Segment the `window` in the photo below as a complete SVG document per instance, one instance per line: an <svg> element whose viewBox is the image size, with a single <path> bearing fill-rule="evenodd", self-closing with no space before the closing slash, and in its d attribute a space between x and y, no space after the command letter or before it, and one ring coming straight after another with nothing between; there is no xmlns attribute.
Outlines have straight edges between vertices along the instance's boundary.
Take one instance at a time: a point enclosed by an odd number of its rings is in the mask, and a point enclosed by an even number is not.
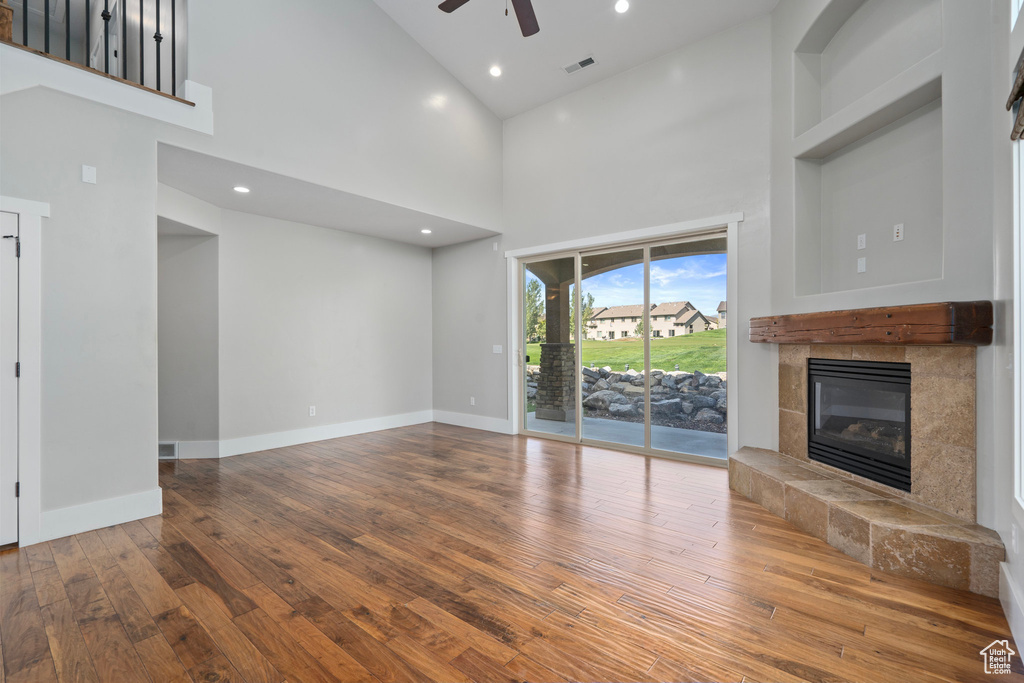
<svg viewBox="0 0 1024 683"><path fill-rule="evenodd" d="M675 335L675 331L674 329L670 329L669 332L669 337L674 337Z"/></svg>
<svg viewBox="0 0 1024 683"><path fill-rule="evenodd" d="M614 331L610 331L608 334L608 339L610 340L614 340L615 338L615 333Z"/></svg>

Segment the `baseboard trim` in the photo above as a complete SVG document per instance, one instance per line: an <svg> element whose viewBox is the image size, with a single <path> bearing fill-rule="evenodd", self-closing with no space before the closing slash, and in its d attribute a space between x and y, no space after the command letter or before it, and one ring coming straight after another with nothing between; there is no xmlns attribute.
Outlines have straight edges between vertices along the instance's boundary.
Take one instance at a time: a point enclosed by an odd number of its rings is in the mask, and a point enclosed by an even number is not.
<svg viewBox="0 0 1024 683"><path fill-rule="evenodd" d="M409 413L288 431L230 439L220 441L220 458L349 436L431 422L434 418L434 413L428 410Z"/></svg>
<svg viewBox="0 0 1024 683"><path fill-rule="evenodd" d="M1000 577L999 596L1001 604L1015 642L1024 644L1024 597L1010 573L1010 565L1004 561L1000 566Z"/></svg>
<svg viewBox="0 0 1024 683"><path fill-rule="evenodd" d="M433 421L440 423L506 434L514 434L510 420L455 412L435 410L433 414Z"/></svg>
<svg viewBox="0 0 1024 683"><path fill-rule="evenodd" d="M162 489L156 488L150 490L118 497L42 512L39 538L34 542L42 542L128 522L162 513Z"/></svg>
<svg viewBox="0 0 1024 683"><path fill-rule="evenodd" d="M221 457L220 452L220 441L179 441L177 451L178 459L216 459Z"/></svg>

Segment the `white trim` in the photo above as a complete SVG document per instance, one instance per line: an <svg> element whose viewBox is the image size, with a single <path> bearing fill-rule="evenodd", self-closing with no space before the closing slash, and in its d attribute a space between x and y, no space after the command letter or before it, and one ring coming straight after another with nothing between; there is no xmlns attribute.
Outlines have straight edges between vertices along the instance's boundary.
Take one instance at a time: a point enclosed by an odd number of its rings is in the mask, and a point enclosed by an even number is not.
<svg viewBox="0 0 1024 683"><path fill-rule="evenodd" d="M657 239L662 237L681 236L690 233L713 228L724 228L730 224L742 222L744 218L742 211L730 214L639 229L584 238L513 250L505 252L506 258L522 259L521 258L564 251L577 251L602 247L612 247L616 245Z"/></svg>
<svg viewBox="0 0 1024 683"><path fill-rule="evenodd" d="M521 347L522 338L519 334L520 323L522 314L520 309L521 301L520 265L518 259L511 257L507 257L507 310L508 314L507 335L507 347L510 351L508 358L508 372L509 404L507 413L511 434L519 434L521 430L521 423L519 419L520 391L520 384L517 370L521 373L524 361L524 353Z"/></svg>
<svg viewBox="0 0 1024 683"><path fill-rule="evenodd" d="M433 414L433 422L505 434L514 434L513 427L509 419L497 418L447 411L435 410Z"/></svg>
<svg viewBox="0 0 1024 683"><path fill-rule="evenodd" d="M220 452L220 441L177 441L177 459L181 460L186 459L216 459L221 457Z"/></svg>
<svg viewBox="0 0 1024 683"><path fill-rule="evenodd" d="M434 418L434 412L430 410L354 421L267 434L228 439L220 441L220 458L337 438L431 422Z"/></svg>
<svg viewBox="0 0 1024 683"><path fill-rule="evenodd" d="M728 333L729 324L726 320L727 387L728 403L727 454L731 455L739 449L740 401L740 384L737 380L739 373L738 349L740 341L740 329L733 325L735 333ZM728 224L726 236L727 244L727 284L726 301L731 303L735 312L737 308L740 272L739 263L739 220Z"/></svg>
<svg viewBox="0 0 1024 683"><path fill-rule="evenodd" d="M42 526L39 538L34 542L41 542L124 523L147 517L160 515L162 511L162 489L158 488L127 495L44 512L42 514Z"/></svg>
<svg viewBox="0 0 1024 683"><path fill-rule="evenodd" d="M212 89L190 81L185 81L183 98L194 103L194 107L83 69L75 68L10 45L0 44L0 96L35 87L44 87L192 130L212 135L214 130Z"/></svg>
<svg viewBox="0 0 1024 683"><path fill-rule="evenodd" d="M1003 561L1000 565L1000 576L999 597L1001 605L1009 625L1010 631L1015 641L1019 643L1024 642L1024 597L1012 577L1010 565Z"/></svg>
<svg viewBox="0 0 1024 683"><path fill-rule="evenodd" d="M49 203L23 199L6 196L0 196L0 211L20 214L26 214L38 217L50 217L50 207Z"/></svg>
<svg viewBox="0 0 1024 683"><path fill-rule="evenodd" d="M19 429L18 450L20 493L19 502L18 544L25 547L40 541L42 520L41 467L41 341L41 240L42 218L50 215L49 203L0 196L0 211L15 213L19 215L19 237L22 249L19 265L19 361L21 365L21 378L19 382Z"/></svg>

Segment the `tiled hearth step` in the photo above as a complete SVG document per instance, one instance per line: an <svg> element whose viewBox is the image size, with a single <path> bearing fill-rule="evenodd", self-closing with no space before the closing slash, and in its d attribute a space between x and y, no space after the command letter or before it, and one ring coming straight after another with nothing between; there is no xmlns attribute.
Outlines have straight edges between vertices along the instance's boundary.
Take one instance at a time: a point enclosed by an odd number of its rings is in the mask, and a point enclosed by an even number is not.
<svg viewBox="0 0 1024 683"><path fill-rule="evenodd" d="M941 585L994 597L998 595L999 564L1004 558L1004 545L995 532L881 491L799 464L792 459L770 450L742 448L729 458L730 487L806 532L820 539L872 568Z"/></svg>

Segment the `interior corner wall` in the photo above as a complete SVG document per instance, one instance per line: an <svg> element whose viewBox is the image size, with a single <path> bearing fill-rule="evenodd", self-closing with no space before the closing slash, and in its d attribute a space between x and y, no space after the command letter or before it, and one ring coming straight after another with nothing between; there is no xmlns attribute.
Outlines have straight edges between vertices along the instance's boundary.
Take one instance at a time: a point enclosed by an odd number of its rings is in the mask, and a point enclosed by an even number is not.
<svg viewBox="0 0 1024 683"><path fill-rule="evenodd" d="M433 253L433 345L436 352L433 358L433 407L435 411L464 414L474 417L463 420L464 424L483 426L476 418L492 418L505 421L508 417L507 364L506 270L502 243L497 237L436 249ZM493 353L495 344L502 346L502 354Z"/></svg>
<svg viewBox="0 0 1024 683"><path fill-rule="evenodd" d="M0 194L49 202L52 214L42 225L42 509L44 513L110 499L130 499L133 495L158 492L156 463L157 405L157 313L156 149L153 125L139 124L136 116L50 91L34 89L0 97ZM98 167L98 183L81 182L82 164Z"/></svg>
<svg viewBox="0 0 1024 683"><path fill-rule="evenodd" d="M736 212L746 215L739 232L739 300L728 304L733 333L745 335L744 319L769 311L769 185L770 19L765 16L710 37L507 120L504 129L504 232L501 249L517 249ZM434 321L455 335L485 326L483 335L469 339L463 355L438 353L434 360L435 410L469 413L468 397L472 394L495 417L508 415L508 376L491 373L491 344L506 344L507 324L488 317L505 310L506 262L494 258L490 241L485 241L435 251ZM771 446L778 428L762 407L764 395L775 393L776 379L765 368L771 365L772 351L767 345L741 344L736 376L743 416L740 445Z"/></svg>
<svg viewBox="0 0 1024 683"><path fill-rule="evenodd" d="M220 439L224 441L313 429L379 418L424 413L431 410L432 388L431 251L425 248L345 232L224 210L219 227L220 278ZM309 416L309 406L316 406L316 416Z"/></svg>
<svg viewBox="0 0 1024 683"><path fill-rule="evenodd" d="M218 238L213 236L170 235L161 234L158 238L158 335L159 441L219 441L219 417L218 262Z"/></svg>

